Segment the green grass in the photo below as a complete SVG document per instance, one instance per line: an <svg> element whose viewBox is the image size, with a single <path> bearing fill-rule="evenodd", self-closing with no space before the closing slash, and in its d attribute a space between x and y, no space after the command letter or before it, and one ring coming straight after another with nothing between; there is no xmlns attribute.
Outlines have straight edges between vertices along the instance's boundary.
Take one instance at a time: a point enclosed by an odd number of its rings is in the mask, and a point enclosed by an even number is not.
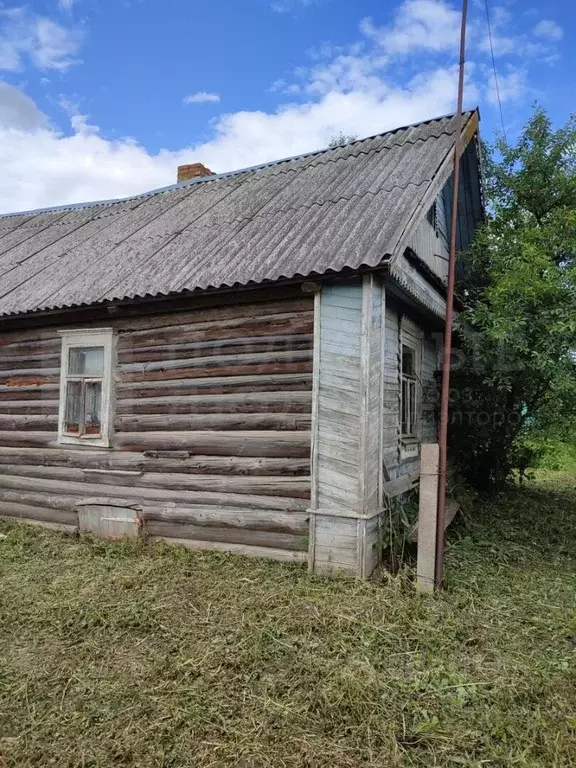
<svg viewBox="0 0 576 768"><path fill-rule="evenodd" d="M0 765L4 767L221 766L252 768L295 766L338 768L413 766L572 766L576 764L576 630L574 612L576 556L576 485L573 477L548 471L534 483L482 507L467 528L460 523L451 533L447 556L447 589L438 599L416 594L404 576L367 583L309 576L301 567L133 543L80 540L23 526L2 524L0 543Z"/></svg>

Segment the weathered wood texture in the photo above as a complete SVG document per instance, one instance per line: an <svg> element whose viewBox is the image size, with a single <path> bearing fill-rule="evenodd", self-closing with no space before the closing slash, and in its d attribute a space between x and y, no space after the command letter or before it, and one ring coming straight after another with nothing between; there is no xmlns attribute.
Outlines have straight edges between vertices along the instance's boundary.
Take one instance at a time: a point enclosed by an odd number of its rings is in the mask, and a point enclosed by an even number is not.
<svg viewBox="0 0 576 768"><path fill-rule="evenodd" d="M111 449L57 444L60 359L59 327L6 332L0 335L0 515L76 526L78 504L137 506L150 535L247 549L300 552L306 537L310 491L310 437L313 333L313 297L273 300L270 293L267 300L200 309L106 321L117 330L117 365L115 373L114 435Z"/></svg>
<svg viewBox="0 0 576 768"><path fill-rule="evenodd" d="M378 520L364 518L376 515L381 503L381 393L383 340L382 313L383 292L381 284L372 276L366 276L361 284L326 286L320 294L316 333L317 344L316 363L318 367L317 382L314 392L316 429L314 437L313 482L316 486L311 523L310 567L315 570L347 570L361 577L369 576L377 561L376 545Z"/></svg>
<svg viewBox="0 0 576 768"><path fill-rule="evenodd" d="M437 391L436 376L439 364L438 360L440 335L436 333L426 333L426 329L420 324L403 314L398 304L387 300L385 319L385 350L382 433L383 437L383 462L391 480L419 471L420 457L402 459L400 449L400 370L401 362L400 353L403 333L408 342L420 348L421 352L418 367L419 380L418 395L420 416L419 423L419 437L421 443L431 443L437 440L436 408L437 404ZM406 320L402 324L402 316Z"/></svg>

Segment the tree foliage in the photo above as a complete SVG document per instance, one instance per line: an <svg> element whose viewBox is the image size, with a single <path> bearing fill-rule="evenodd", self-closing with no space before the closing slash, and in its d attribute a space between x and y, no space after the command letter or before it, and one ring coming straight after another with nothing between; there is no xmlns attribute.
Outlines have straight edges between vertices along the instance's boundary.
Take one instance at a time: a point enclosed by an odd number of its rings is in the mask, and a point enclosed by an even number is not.
<svg viewBox="0 0 576 768"><path fill-rule="evenodd" d="M328 146L331 149L356 141L358 138L358 136L354 134L346 134L342 132L338 134L333 136L330 140Z"/></svg>
<svg viewBox="0 0 576 768"><path fill-rule="evenodd" d="M458 470L477 488L486 489L504 482L515 469L524 469L532 461L525 436L534 429L565 429L574 424L576 392L576 120L572 117L562 129L554 131L546 112L537 108L514 146L508 146L501 138L485 152L487 222L480 228L471 250L464 256L464 267L458 290L466 305L459 319L458 335L460 348L452 378L454 398L450 436L451 454Z"/></svg>

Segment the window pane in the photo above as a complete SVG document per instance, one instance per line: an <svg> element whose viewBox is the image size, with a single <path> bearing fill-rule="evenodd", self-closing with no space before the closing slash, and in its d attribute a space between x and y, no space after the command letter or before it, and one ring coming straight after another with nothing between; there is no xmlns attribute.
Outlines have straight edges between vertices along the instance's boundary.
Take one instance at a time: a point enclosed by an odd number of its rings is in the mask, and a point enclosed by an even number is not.
<svg viewBox="0 0 576 768"><path fill-rule="evenodd" d="M408 392L409 390L408 385L408 381L402 380L401 406L402 404L401 421L401 434L404 435L408 434L409 427L408 418L409 411Z"/></svg>
<svg viewBox="0 0 576 768"><path fill-rule="evenodd" d="M84 433L88 435L99 435L101 430L101 414L102 386L101 382L86 382L85 387L85 398Z"/></svg>
<svg viewBox="0 0 576 768"><path fill-rule="evenodd" d="M68 375L101 375L103 371L104 357L104 347L98 346L92 347L73 347L69 349Z"/></svg>
<svg viewBox="0 0 576 768"><path fill-rule="evenodd" d="M409 376L415 376L415 359L414 350L404 345L402 347L402 374Z"/></svg>
<svg viewBox="0 0 576 768"><path fill-rule="evenodd" d="M68 433L79 434L81 426L81 406L82 382L76 381L68 381L66 389L65 416L64 419L64 431Z"/></svg>
<svg viewBox="0 0 576 768"><path fill-rule="evenodd" d="M410 419L410 434L415 436L416 430L416 381L409 381L410 401L410 411L409 415Z"/></svg>

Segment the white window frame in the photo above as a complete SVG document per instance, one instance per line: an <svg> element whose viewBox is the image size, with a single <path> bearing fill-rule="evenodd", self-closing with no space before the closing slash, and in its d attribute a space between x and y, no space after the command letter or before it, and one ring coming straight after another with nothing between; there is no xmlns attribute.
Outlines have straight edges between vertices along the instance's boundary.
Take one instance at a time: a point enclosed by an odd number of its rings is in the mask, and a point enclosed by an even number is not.
<svg viewBox="0 0 576 768"><path fill-rule="evenodd" d="M98 328L96 329L80 329L59 331L62 340L58 434L58 442L63 444L92 447L109 447L111 442L113 419L113 375L115 360L115 342L113 328ZM66 395L68 378L75 378L68 373L69 357L70 350L77 347L104 347L104 356L102 376L93 378L102 381L101 426L100 435L75 435L68 433L64 430L64 423L66 411Z"/></svg>
<svg viewBox="0 0 576 768"><path fill-rule="evenodd" d="M422 392L421 381L422 359L422 330L403 315L400 325L399 346L399 368L398 372L399 382L399 416L398 420L399 428L399 452L401 461L419 457L420 450L422 411ZM402 434L403 392L403 382L404 376L402 368L403 346L413 350L414 356L415 404L414 408L415 416L415 424L414 431L409 435Z"/></svg>

